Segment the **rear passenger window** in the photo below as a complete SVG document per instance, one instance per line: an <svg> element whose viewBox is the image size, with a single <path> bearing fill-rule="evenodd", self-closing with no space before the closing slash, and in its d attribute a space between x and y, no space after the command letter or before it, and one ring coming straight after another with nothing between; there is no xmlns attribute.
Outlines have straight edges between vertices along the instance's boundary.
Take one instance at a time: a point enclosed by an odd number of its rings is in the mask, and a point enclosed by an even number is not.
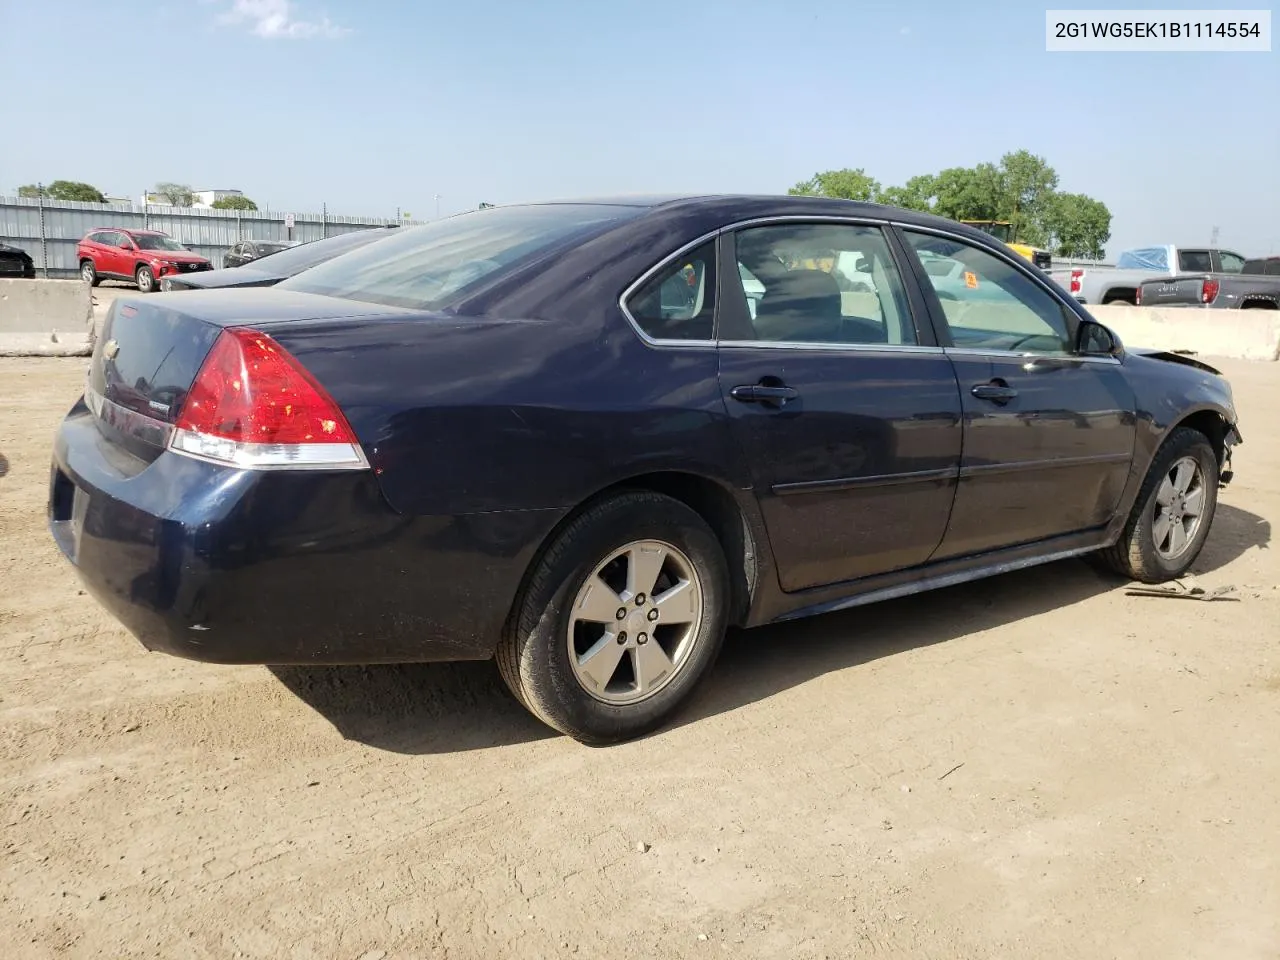
<svg viewBox="0 0 1280 960"><path fill-rule="evenodd" d="M626 310L647 336L658 340L712 340L716 287L715 242L711 241L665 265L625 301Z"/></svg>
<svg viewBox="0 0 1280 960"><path fill-rule="evenodd" d="M720 333L723 340L836 344L917 344L917 339L903 284L882 231L876 226L790 223L744 229L734 236L751 328Z"/></svg>

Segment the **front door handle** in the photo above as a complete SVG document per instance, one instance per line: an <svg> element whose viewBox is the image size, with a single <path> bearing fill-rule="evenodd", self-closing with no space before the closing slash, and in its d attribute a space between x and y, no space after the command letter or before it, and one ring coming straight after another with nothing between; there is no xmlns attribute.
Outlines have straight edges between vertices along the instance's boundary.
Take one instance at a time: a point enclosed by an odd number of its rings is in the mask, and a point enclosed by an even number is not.
<svg viewBox="0 0 1280 960"><path fill-rule="evenodd" d="M784 385L753 384L734 386L729 393L732 398L741 402L749 402L762 403L780 406L791 400L795 399L799 396L798 391L794 388Z"/></svg>
<svg viewBox="0 0 1280 960"><path fill-rule="evenodd" d="M976 385L971 390L972 395L977 398L990 401L1002 405L1017 397L1017 391L1002 381L994 380L990 382Z"/></svg>

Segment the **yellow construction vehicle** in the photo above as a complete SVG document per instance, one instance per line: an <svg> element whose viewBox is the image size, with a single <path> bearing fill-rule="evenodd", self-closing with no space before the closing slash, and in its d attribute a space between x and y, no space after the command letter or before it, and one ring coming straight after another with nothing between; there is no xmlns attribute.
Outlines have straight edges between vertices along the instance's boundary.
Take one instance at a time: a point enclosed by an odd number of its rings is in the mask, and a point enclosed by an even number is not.
<svg viewBox="0 0 1280 960"><path fill-rule="evenodd" d="M1050 270L1052 259L1050 252L1024 243L1013 242L1013 228L1011 223L1007 221L981 220L962 220L961 222L987 233L1042 270Z"/></svg>

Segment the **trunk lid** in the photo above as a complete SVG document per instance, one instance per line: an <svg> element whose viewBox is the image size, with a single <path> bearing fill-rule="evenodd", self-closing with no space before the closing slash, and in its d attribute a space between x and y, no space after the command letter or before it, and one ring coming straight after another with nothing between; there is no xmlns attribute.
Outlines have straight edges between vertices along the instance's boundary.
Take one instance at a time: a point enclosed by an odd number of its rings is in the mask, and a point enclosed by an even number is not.
<svg viewBox="0 0 1280 960"><path fill-rule="evenodd" d="M363 304L322 296L264 289L209 291L187 291L116 301L108 312L90 363L86 401L95 414L102 433L148 463L164 449L172 426L207 354L224 327L278 324L282 322L386 315L411 312L381 305Z"/></svg>

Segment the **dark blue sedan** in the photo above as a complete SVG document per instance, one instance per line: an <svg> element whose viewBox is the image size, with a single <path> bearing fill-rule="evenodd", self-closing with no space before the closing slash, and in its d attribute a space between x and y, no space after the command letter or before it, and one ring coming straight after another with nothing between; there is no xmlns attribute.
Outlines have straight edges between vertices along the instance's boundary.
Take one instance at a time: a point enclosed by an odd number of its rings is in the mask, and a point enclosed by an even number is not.
<svg viewBox="0 0 1280 960"><path fill-rule="evenodd" d="M547 724L589 743L621 740L657 727L709 671L727 628L801 617L1089 552L1142 582L1179 577L1202 549L1239 435L1229 385L1213 368L1187 357L1127 349L1054 282L983 233L940 218L872 205L812 198L695 197L537 204L486 209L406 231L324 263L268 289L191 291L115 303L96 348L85 393L63 422L54 449L49 505L52 534L92 592L147 648L214 663L326 664L495 658L514 695Z"/></svg>

